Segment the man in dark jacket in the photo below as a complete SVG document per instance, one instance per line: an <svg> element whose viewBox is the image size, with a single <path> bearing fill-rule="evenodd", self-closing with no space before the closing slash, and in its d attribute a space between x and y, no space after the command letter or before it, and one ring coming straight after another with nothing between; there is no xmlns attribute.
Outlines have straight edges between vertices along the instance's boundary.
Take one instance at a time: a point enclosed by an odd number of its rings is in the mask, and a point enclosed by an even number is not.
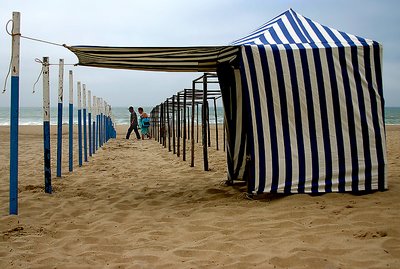
<svg viewBox="0 0 400 269"><path fill-rule="evenodd" d="M139 139L141 138L139 133L138 130L138 120L137 115L134 111L133 107L131 106L129 107L130 117L130 126L128 130L126 135L126 139L129 139L130 135L133 129L134 131L138 140Z"/></svg>

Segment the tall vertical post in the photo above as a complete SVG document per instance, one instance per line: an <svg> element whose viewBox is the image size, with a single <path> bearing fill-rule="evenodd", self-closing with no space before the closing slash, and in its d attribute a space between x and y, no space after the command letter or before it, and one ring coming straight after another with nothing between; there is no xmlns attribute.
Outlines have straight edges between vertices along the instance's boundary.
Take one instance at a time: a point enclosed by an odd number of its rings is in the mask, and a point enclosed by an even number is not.
<svg viewBox="0 0 400 269"><path fill-rule="evenodd" d="M49 72L49 57L43 57L43 123L44 145L44 168L45 190L46 193L52 193L51 176L51 167L50 144L50 95Z"/></svg>
<svg viewBox="0 0 400 269"><path fill-rule="evenodd" d="M207 125L206 121L207 105L208 104L207 97L207 78L206 74L204 74L203 79L203 95L202 114L202 140L203 152L204 170L208 172L208 160L207 141Z"/></svg>
<svg viewBox="0 0 400 269"><path fill-rule="evenodd" d="M190 108L188 104L187 111L187 140L190 140Z"/></svg>
<svg viewBox="0 0 400 269"><path fill-rule="evenodd" d="M10 116L10 171L9 178L10 182L9 195L9 215L18 215L18 138L19 116L19 85L20 41L20 12L13 12L12 17L13 24L12 33L12 47L11 78L11 93Z"/></svg>
<svg viewBox="0 0 400 269"><path fill-rule="evenodd" d="M98 150L99 144L99 127L100 123L99 118L99 99L100 98L96 97L96 103L95 101L96 105L96 144L95 142L96 146L96 151Z"/></svg>
<svg viewBox="0 0 400 269"><path fill-rule="evenodd" d="M180 122L181 124L180 113L180 93L178 93L177 96L177 156L180 157L180 133L181 129Z"/></svg>
<svg viewBox="0 0 400 269"><path fill-rule="evenodd" d="M164 114L163 117L164 133L163 145L165 149L167 146L167 118L168 114L167 113L165 101L163 105L163 110Z"/></svg>
<svg viewBox="0 0 400 269"><path fill-rule="evenodd" d="M93 142L92 149L92 153L95 154L96 150L96 119L97 115L96 102L96 96L93 96L93 105L92 109L93 119L93 132L92 130L93 135L92 144Z"/></svg>
<svg viewBox="0 0 400 269"><path fill-rule="evenodd" d="M191 162L190 166L193 167L194 167L194 148L195 144L194 137L194 123L195 105L195 84L193 81L192 86L192 101L191 99L192 105L191 110L192 108L191 115L191 138Z"/></svg>
<svg viewBox="0 0 400 269"><path fill-rule="evenodd" d="M199 141L199 104L196 104L196 143L200 142Z"/></svg>
<svg viewBox="0 0 400 269"><path fill-rule="evenodd" d="M92 122L91 117L92 113L91 96L91 92L92 91L88 90L88 134L89 152L89 156L92 156L92 127L91 129Z"/></svg>
<svg viewBox="0 0 400 269"><path fill-rule="evenodd" d="M87 111L87 105L86 90L86 86L84 83L83 86L82 98L83 102L83 136L84 154L84 161L87 162L88 162L87 148L87 117L86 119Z"/></svg>
<svg viewBox="0 0 400 269"><path fill-rule="evenodd" d="M64 72L64 61L63 59L59 59L59 77L58 98L58 113L57 144L57 168L56 175L57 177L61 177L62 165L62 130L63 108L63 94Z"/></svg>
<svg viewBox="0 0 400 269"><path fill-rule="evenodd" d="M217 110L217 106L216 99L214 96L214 104L215 120L216 136L216 150L219 150L218 133L218 123Z"/></svg>
<svg viewBox="0 0 400 269"><path fill-rule="evenodd" d="M184 89L183 112L183 140L182 151L183 149L182 155L183 161L186 161L186 139L187 135L186 126L186 105L187 91L188 90Z"/></svg>
<svg viewBox="0 0 400 269"><path fill-rule="evenodd" d="M71 70L69 70L69 171L72 172L73 170L73 71Z"/></svg>
<svg viewBox="0 0 400 269"><path fill-rule="evenodd" d="M107 104L105 100L102 105L103 105L103 126L104 126L103 130L103 134L104 142L107 142L107 138L106 133L107 135L107 129L106 129L107 127L106 118L107 120L106 115L106 110Z"/></svg>
<svg viewBox="0 0 400 269"><path fill-rule="evenodd" d="M81 82L78 81L77 84L77 89L78 115L78 163L81 168L82 165L82 110L82 104L81 95L82 93Z"/></svg>
<svg viewBox="0 0 400 269"><path fill-rule="evenodd" d="M209 107L209 103L207 99L206 108L206 126L208 138L208 147L211 147L211 141L210 124L210 115L209 111L210 111Z"/></svg>
<svg viewBox="0 0 400 269"><path fill-rule="evenodd" d="M226 130L226 126L225 115L225 111L224 113L223 128L223 150L225 153L226 147L226 132L225 134Z"/></svg>
<svg viewBox="0 0 400 269"><path fill-rule="evenodd" d="M103 101L101 97L99 100L100 118L99 135L99 146L102 147L104 141L103 140L103 109L102 104L103 106Z"/></svg>
<svg viewBox="0 0 400 269"><path fill-rule="evenodd" d="M176 154L176 141L175 124L175 95L173 95L172 98L172 131L173 147L173 154Z"/></svg>
<svg viewBox="0 0 400 269"><path fill-rule="evenodd" d="M163 141L164 137L164 131L165 133L164 124L164 118L163 120L164 114L164 106L162 102L160 105L160 113L161 111L160 116L160 144L164 145L162 144L165 142Z"/></svg>
<svg viewBox="0 0 400 269"><path fill-rule="evenodd" d="M167 97L166 103L166 107L167 123L167 127L168 143L168 151L171 152L171 141L170 130L171 132L170 128L170 124L169 109L170 111L169 106L169 101Z"/></svg>

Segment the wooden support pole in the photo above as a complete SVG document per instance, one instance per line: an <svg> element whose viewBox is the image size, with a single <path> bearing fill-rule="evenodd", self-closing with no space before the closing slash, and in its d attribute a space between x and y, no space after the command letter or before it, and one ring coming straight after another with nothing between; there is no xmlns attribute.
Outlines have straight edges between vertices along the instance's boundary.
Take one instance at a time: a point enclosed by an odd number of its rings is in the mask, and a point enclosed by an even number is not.
<svg viewBox="0 0 400 269"><path fill-rule="evenodd" d="M87 111L86 90L86 86L87 85L83 84L83 92L82 96L83 104L83 136L84 154L84 161L87 162L88 162L87 148Z"/></svg>
<svg viewBox="0 0 400 269"><path fill-rule="evenodd" d="M164 130L163 133L163 145L165 149L167 146L167 118L166 105L164 101L163 108L163 124L164 128L162 129Z"/></svg>
<svg viewBox="0 0 400 269"><path fill-rule="evenodd" d="M219 150L218 135L218 123L217 108L217 104L215 96L214 99L214 104L215 120L216 136L216 150Z"/></svg>
<svg viewBox="0 0 400 269"><path fill-rule="evenodd" d="M93 130L92 135L93 133L92 144L92 153L95 154L96 150L96 119L97 115L96 100L96 96L94 96L93 97L92 115L93 117Z"/></svg>
<svg viewBox="0 0 400 269"><path fill-rule="evenodd" d="M194 131L194 122L195 104L195 84L193 81L192 88L192 107L191 105L192 110L191 117L191 138L191 162L190 166L193 167L194 167L194 154L195 150L194 148L195 144Z"/></svg>
<svg viewBox="0 0 400 269"><path fill-rule="evenodd" d="M170 111L169 105L169 101L167 98L166 102L167 120L167 126L168 142L168 151L171 152L171 139L170 130L171 132L170 127L170 120L169 109Z"/></svg>
<svg viewBox="0 0 400 269"><path fill-rule="evenodd" d="M226 149L226 124L225 117L225 113L224 113L223 128L223 149L224 153Z"/></svg>
<svg viewBox="0 0 400 269"><path fill-rule="evenodd" d="M210 117L209 108L209 103L207 99L206 104L206 124L207 128L208 142L208 147L211 147L211 142L210 125L210 120L209 122Z"/></svg>
<svg viewBox="0 0 400 269"><path fill-rule="evenodd" d="M77 83L77 93L78 111L78 164L81 168L82 164L82 112L81 108L82 104L81 97L81 83L79 80Z"/></svg>
<svg viewBox="0 0 400 269"><path fill-rule="evenodd" d="M73 117L73 71L71 70L69 70L69 171L72 172L73 170L73 124L74 126Z"/></svg>
<svg viewBox="0 0 400 269"><path fill-rule="evenodd" d="M175 123L175 95L173 95L172 98L172 131L173 147L173 154L176 154L176 140Z"/></svg>
<svg viewBox="0 0 400 269"><path fill-rule="evenodd" d="M186 129L186 103L187 91L188 90L184 89L183 104L183 140L182 151L183 149L182 155L183 161L186 161L186 136L187 138Z"/></svg>
<svg viewBox="0 0 400 269"><path fill-rule="evenodd" d="M177 156L180 157L180 145L181 127L180 110L180 93L178 93L177 96Z"/></svg>
<svg viewBox="0 0 400 269"><path fill-rule="evenodd" d="M92 98L91 96L91 92L92 91L88 90L88 134L89 152L89 156L92 156L92 151L93 153L92 146L92 118L91 120L92 112L92 106L91 102Z"/></svg>
<svg viewBox="0 0 400 269"><path fill-rule="evenodd" d="M49 57L43 57L43 123L44 145L44 168L45 190L46 193L52 193L51 176L51 165L50 142L50 95L49 72Z"/></svg>
<svg viewBox="0 0 400 269"><path fill-rule="evenodd" d="M19 140L18 142L19 134L19 88L20 54L20 12L12 12L12 19L13 26L12 31L12 49L11 72L11 89L10 112L10 154L9 193L9 215L18 215L18 148Z"/></svg>
<svg viewBox="0 0 400 269"><path fill-rule="evenodd" d="M207 141L207 125L206 121L207 105L208 101L207 100L207 77L204 73L203 80L203 96L202 115L202 136L203 154L204 170L207 171L209 170L208 165L208 160Z"/></svg>
<svg viewBox="0 0 400 269"><path fill-rule="evenodd" d="M187 110L187 140L190 140L190 108L188 105Z"/></svg>
<svg viewBox="0 0 400 269"><path fill-rule="evenodd" d="M199 143L199 104L196 104L196 130L197 128L196 133L197 131L196 136L196 143Z"/></svg>
<svg viewBox="0 0 400 269"><path fill-rule="evenodd" d="M62 130L63 108L63 91L64 69L64 60L60 58L59 63L59 77L58 98L58 111L57 138L57 164L56 175L57 177L61 177L62 171Z"/></svg>
<svg viewBox="0 0 400 269"><path fill-rule="evenodd" d="M161 109L160 114L160 144L163 145L163 141L164 137L163 133L164 131L163 125L164 119L163 120L164 112L164 107L162 102L160 105L160 111Z"/></svg>

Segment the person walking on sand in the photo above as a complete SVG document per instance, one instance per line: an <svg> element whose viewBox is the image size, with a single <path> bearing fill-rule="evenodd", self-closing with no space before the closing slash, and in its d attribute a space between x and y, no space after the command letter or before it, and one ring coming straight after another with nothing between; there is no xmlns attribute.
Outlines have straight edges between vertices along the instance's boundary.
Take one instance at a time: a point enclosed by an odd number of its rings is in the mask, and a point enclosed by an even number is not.
<svg viewBox="0 0 400 269"><path fill-rule="evenodd" d="M139 124L141 128L142 141L143 140L146 135L150 140L151 138L151 136L148 129L149 129L150 123L150 119L147 114L147 113L144 112L142 107L140 107L139 106L138 111L140 115Z"/></svg>
<svg viewBox="0 0 400 269"><path fill-rule="evenodd" d="M140 139L140 135L138 131L138 120L137 115L135 112L133 107L131 106L129 107L130 117L130 126L128 130L126 135L126 139L130 139L129 138L131 134L132 130L134 130L137 139Z"/></svg>

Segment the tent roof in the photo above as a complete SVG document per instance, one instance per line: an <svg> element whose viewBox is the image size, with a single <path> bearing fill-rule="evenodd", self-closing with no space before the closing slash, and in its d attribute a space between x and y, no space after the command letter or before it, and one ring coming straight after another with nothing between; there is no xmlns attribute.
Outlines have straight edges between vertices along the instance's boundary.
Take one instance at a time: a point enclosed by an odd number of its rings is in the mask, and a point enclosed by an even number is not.
<svg viewBox="0 0 400 269"><path fill-rule="evenodd" d="M227 46L172 47L118 47L96 46L65 46L70 50L79 58L79 65L109 68L157 71L190 72L212 72L216 70L218 64L224 62L229 62L235 59L238 53L240 45L265 45L288 44L320 44L332 46L349 46L366 43L371 44L373 41L362 38L324 26L305 17L290 9L266 23L248 35L233 42Z"/></svg>
<svg viewBox="0 0 400 269"><path fill-rule="evenodd" d="M231 45L263 45L286 44L328 44L332 46L345 46L362 43L371 43L372 41L325 26L318 23L297 13L291 9L290 9L269 21L248 35L231 43Z"/></svg>

